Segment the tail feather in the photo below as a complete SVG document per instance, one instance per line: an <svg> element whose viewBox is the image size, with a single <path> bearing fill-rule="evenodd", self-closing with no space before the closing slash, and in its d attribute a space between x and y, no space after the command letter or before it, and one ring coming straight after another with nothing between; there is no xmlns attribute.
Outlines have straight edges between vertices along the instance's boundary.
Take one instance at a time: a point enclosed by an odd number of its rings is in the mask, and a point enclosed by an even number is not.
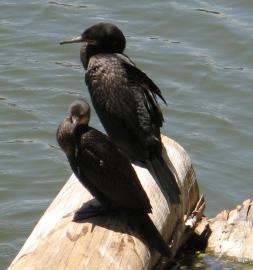
<svg viewBox="0 0 253 270"><path fill-rule="evenodd" d="M168 246L163 238L159 232L151 219L148 215L149 214L137 214L132 216L135 227L137 226L137 231L141 238L146 242L149 247L156 250L163 256L170 257L171 253Z"/></svg>
<svg viewBox="0 0 253 270"><path fill-rule="evenodd" d="M181 192L178 185L176 178L176 172L172 164L167 164L162 157L161 159L154 158L156 159L152 159L149 163L149 167L151 167L152 168L159 183L159 185L163 193L168 196L171 203L175 204L179 204L180 202L180 196Z"/></svg>

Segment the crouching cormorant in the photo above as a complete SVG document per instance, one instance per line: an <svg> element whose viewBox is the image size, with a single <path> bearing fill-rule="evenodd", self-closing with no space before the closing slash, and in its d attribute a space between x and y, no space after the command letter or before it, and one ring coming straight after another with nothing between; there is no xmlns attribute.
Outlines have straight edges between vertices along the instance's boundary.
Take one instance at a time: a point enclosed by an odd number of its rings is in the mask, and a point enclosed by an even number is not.
<svg viewBox="0 0 253 270"><path fill-rule="evenodd" d="M161 140L160 129L164 121L162 113L156 98L158 97L166 103L157 85L143 72L136 66L124 52L126 40L120 29L114 25L109 23L98 23L85 30L80 37L76 37L59 43L62 44L80 42L84 42L80 52L80 57L83 65L86 70L85 80L89 90L94 107L106 131L113 141L130 157L131 161L140 163L148 168L151 173L154 171L163 192L167 193L172 203L180 203L180 190L177 184L176 177L176 172L172 164L168 167L162 155L163 146Z"/></svg>
<svg viewBox="0 0 253 270"><path fill-rule="evenodd" d="M100 203L100 206L91 206L83 210L77 211L74 218L75 221L108 213L108 212L115 211L125 212L130 219L130 223L134 226L150 247L155 249L160 252L163 256L169 256L169 250L164 240L148 215L151 211L151 205L149 200L129 160L115 145L106 135L88 125L90 117L90 109L89 104L85 101L80 99L72 103L69 108L70 115L61 122L58 128L56 136L59 145L66 155L73 171L80 181Z"/></svg>

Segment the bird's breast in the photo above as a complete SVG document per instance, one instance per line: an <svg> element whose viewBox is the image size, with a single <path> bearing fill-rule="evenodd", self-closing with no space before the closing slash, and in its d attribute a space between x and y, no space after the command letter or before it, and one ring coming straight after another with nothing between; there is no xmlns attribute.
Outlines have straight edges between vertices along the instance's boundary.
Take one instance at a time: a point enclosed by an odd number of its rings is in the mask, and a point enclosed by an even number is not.
<svg viewBox="0 0 253 270"><path fill-rule="evenodd" d="M89 63L88 68L86 75L86 83L90 92L94 107L104 107L108 106L110 107L117 103L117 104L121 103L128 94L128 81L125 72L117 58L109 54L110 55L101 55L95 56L91 58Z"/></svg>

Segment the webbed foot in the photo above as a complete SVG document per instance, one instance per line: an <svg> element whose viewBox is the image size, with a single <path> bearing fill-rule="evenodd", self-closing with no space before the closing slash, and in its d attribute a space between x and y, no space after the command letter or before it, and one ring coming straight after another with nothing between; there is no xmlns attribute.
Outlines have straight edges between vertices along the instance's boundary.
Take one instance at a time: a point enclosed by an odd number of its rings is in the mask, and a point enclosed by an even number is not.
<svg viewBox="0 0 253 270"><path fill-rule="evenodd" d="M74 213L73 221L78 222L76 221L81 221L87 219L98 216L102 216L107 214L111 211L108 208L100 205L93 206L95 205L91 205L83 207L82 207Z"/></svg>

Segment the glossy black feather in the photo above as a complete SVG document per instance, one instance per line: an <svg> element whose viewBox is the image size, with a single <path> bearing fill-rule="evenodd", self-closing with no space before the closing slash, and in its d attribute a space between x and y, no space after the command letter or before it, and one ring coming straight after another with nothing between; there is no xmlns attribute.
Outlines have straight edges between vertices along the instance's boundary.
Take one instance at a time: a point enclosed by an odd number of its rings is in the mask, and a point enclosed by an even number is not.
<svg viewBox="0 0 253 270"><path fill-rule="evenodd" d="M172 202L175 203L180 203L180 190L177 184L175 172L174 168L168 167L162 156L162 145L160 132L164 119L159 105L157 101L157 96L166 103L158 86L142 71L137 67L130 58L121 51L115 50L103 50L102 41L94 35L95 44L88 44L81 52L81 60L84 54L87 62L83 63L87 71L85 76L85 80L89 90L94 107L107 133L120 148L134 161L140 162L146 165L150 170L150 164L157 177L161 188L165 193L169 194ZM114 35L113 37L108 35L107 39L111 38L111 42L120 44L121 36ZM100 27L100 32L106 31L106 25ZM172 186L168 193L168 185ZM83 35L85 40L85 31ZM91 34L88 38L92 38ZM167 181L166 185L163 184Z"/></svg>
<svg viewBox="0 0 253 270"><path fill-rule="evenodd" d="M104 195L112 208L117 208L129 210L131 209L137 212L146 213L151 212L151 206L148 198L140 183L138 178L128 159L115 146L106 135L92 128L83 129L83 132L78 143L78 158L80 166L80 172L82 176L81 182L85 185L85 182L89 180ZM80 126L79 128L84 128Z"/></svg>
<svg viewBox="0 0 253 270"><path fill-rule="evenodd" d="M77 114L63 120L58 128L56 135L58 143L66 155L73 170L79 180L100 203L105 211L100 208L81 210L77 211L73 220L79 220L83 218L87 218L106 213L111 210L124 211L128 214L131 224L136 227L138 232L151 248L153 248L165 256L169 256L169 249L164 240L148 215L151 211L151 204L129 160L106 135L88 126L89 116L89 109L87 110L87 104L82 101L76 101L70 107L70 113ZM73 125L72 120L77 116L79 116L77 124ZM86 114L81 110L86 110Z"/></svg>
<svg viewBox="0 0 253 270"><path fill-rule="evenodd" d="M162 169L162 173L157 174L158 181L163 182L160 176L165 176L169 169L173 173L167 174L168 183L174 182L172 189L179 203L180 190L177 185L176 177L174 168L168 168L162 157L162 152L163 146L161 141L160 130L164 121L160 106L157 101L157 97L166 102L161 93L159 88L144 72L140 70L124 52L126 41L124 36L120 29L114 25L107 23L100 23L86 29L83 33L80 40L86 43L81 49L81 60L84 67L87 71L85 75L85 81L88 87L93 105L106 131L111 138L130 158L134 162L140 162L149 169L149 163L155 168L157 161L161 163L154 169L155 173Z"/></svg>
<svg viewBox="0 0 253 270"><path fill-rule="evenodd" d="M149 80L145 81L145 75L141 81L135 80L136 73L134 73L135 67L125 60L128 59L119 54L98 54L91 58L88 66L88 70L86 74L86 80L93 104L96 111L109 136L133 159L142 162L149 158L150 154L150 150L149 146L153 144L161 145L160 140L160 128L163 120L161 111L157 102L154 97L155 93L152 94L152 90L148 88ZM126 65L132 67L130 72L125 67Z"/></svg>

